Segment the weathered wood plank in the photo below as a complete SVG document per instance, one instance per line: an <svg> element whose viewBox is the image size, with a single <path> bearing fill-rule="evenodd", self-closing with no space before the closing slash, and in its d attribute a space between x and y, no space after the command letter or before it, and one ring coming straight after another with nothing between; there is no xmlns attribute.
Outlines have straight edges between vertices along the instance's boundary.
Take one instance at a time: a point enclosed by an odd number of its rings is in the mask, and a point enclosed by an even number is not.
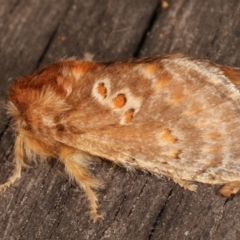
<svg viewBox="0 0 240 240"><path fill-rule="evenodd" d="M40 58L59 23L64 16L72 2L62 0L58 1L44 1L40 2L36 1L17 1L1 1L0 28L0 64L1 68L0 75L0 97L1 105L0 112L1 116L0 123L0 137L1 141L0 148L0 154L1 164L0 168L1 174L1 182L5 181L11 172L12 166L5 161L13 162L13 135L9 130L3 102L7 88L11 81L17 76L32 72L36 67ZM6 193L1 195L1 222L0 231L1 239L15 239L24 238L23 228L28 219L24 213L25 202L28 206L26 213L35 209L30 207L35 203L31 199L37 199L38 191L34 192L31 198L26 202L26 197L25 192L28 192L22 184L23 188L16 191L13 189ZM27 182L25 186L34 184L34 177L31 181ZM37 187L33 186L32 190ZM36 184L38 182L36 177Z"/></svg>
<svg viewBox="0 0 240 240"><path fill-rule="evenodd" d="M43 61L44 64L54 61L59 58L75 56L79 58L84 58L88 54L93 55L93 59L97 61L109 61L132 57L138 47L151 19L152 15L159 4L157 0L152 0L147 3L141 0L133 0L135 1L126 0L122 3L117 4L113 1L102 0L101 2L91 1L82 2L80 4L76 2L71 9L65 20L61 25L57 34L57 38L51 46Z"/></svg>
<svg viewBox="0 0 240 240"><path fill-rule="evenodd" d="M163 11L156 19L155 23L141 49L140 55L151 55L180 52L194 57L205 58L215 61L221 64L240 66L240 25L239 21L240 7L239 1L187 1L182 0L178 1L169 1L170 8ZM239 194L229 200L222 197L217 193L218 187L203 185L199 185L198 191L194 193L185 192L181 189L174 189L171 195L167 200L164 207L161 211L150 239L235 239L240 238L240 211Z"/></svg>
<svg viewBox="0 0 240 240"><path fill-rule="evenodd" d="M61 164L53 165L43 164L37 169L27 169L20 180L2 196L1 205L2 218L0 229L5 239L13 238L20 239L79 239L79 233L82 239L98 239L108 228L115 217L126 198L125 193L126 189L131 190L134 197L141 188L133 188L133 180L137 177L126 173L122 168L115 168L107 163L100 163L101 170L98 175L106 180L106 189L100 193L100 203L104 202L100 209L106 216L106 221L93 225L88 216L88 204L82 193L76 193L76 186L72 187L63 173ZM36 47L33 42L39 43L36 40L25 45L19 40L22 50L31 60L23 62L19 59L23 67L19 71L21 75L32 71L39 64L54 60L64 56L77 56L82 57L86 53L94 54L99 59L109 59L128 57L133 55L149 22L158 2L155 0L147 3L143 1L126 1L122 4L116 5L109 1L88 1L74 1L65 17L58 20L44 44L39 42L40 46L44 45L40 51L36 51ZM26 29L35 27L42 31L38 37L46 36L46 32L38 26L37 22L30 23L36 13L35 10L25 18L30 20L26 25L20 26L16 38L20 36L26 42L30 34ZM2 142L2 159L8 159L12 162L12 148L13 138L10 131L3 131ZM4 163L1 168L1 181L5 180L10 173L9 164ZM8 79L7 75L16 62L11 64L7 62L4 71L3 79ZM52 16L42 14L46 21L53 22ZM140 182L138 179L140 187L146 180L143 174ZM7 55L10 56L14 56L14 50ZM131 209L131 205L124 206ZM3 82L4 89L7 84ZM17 18L22 19L20 14ZM43 9L50 7L46 5ZM17 11L24 11L24 8ZM104 197L107 201L102 201ZM122 222L126 222L123 217Z"/></svg>
<svg viewBox="0 0 240 240"><path fill-rule="evenodd" d="M18 76L30 73L35 70L39 60L53 34L56 30L61 20L64 16L71 4L71 2L67 0L53 1L50 2L46 1L37 1L29 0L25 1L17 0L12 0L10 1L4 0L1 1L0 14L0 64L1 68L0 75L0 101L1 105L0 110L0 131L1 133L6 126L6 115L4 114L5 110L3 106L6 95L6 91L10 83Z"/></svg>
<svg viewBox="0 0 240 240"><path fill-rule="evenodd" d="M1 8L0 15L5 24L0 26L0 42L1 90L5 91L11 79L17 76L31 72L39 65L43 65L62 57L76 56L82 58L87 55L93 55L95 60L112 60L126 58L135 55L153 55L172 52L180 52L199 57L206 57L222 63L239 65L239 20L240 7L237 0L190 1L182 0L177 1L171 0L167 9L155 12L158 1L128 0L117 3L113 1L44 1L16 1L5 1ZM62 165L52 161L38 165L24 171L22 178L3 194L0 197L0 207L1 215L0 232L3 239L178 239L236 239L239 235L239 195L228 201L216 193L218 188L200 184L197 193L188 192L164 178L160 179L145 173L137 172L132 174L107 162L97 161L93 170L98 177L106 182L105 188L99 192L100 210L106 219L94 225L87 214L88 204L83 194L75 185L71 185L65 176ZM3 108L0 107L1 117L5 120L0 123L0 160L1 182L5 181L11 170L12 154L13 135L7 126ZM149 34L145 34L146 29L151 30ZM154 23L152 28L148 25ZM11 30L6 26L12 26Z"/></svg>
<svg viewBox="0 0 240 240"><path fill-rule="evenodd" d="M239 66L240 59L239 50L240 24L238 20L240 8L239 1L235 0L228 1L224 0L216 1L186 1L181 0L177 1L169 1L170 8L163 11L158 16L147 38L142 47L140 55L151 55L175 53L179 52L193 57L202 58L206 58L227 65L234 65Z"/></svg>
<svg viewBox="0 0 240 240"><path fill-rule="evenodd" d="M17 75L30 73L37 67L39 59L41 55L51 39L51 37L55 32L59 24L71 5L71 1L64 0L56 1L54 0L50 2L46 1L39 2L30 0L24 1L17 0L19 1L2 1L1 6L1 21L0 30L1 36L0 45L1 53L0 64L1 68L0 77L0 84L1 89L5 88Z"/></svg>

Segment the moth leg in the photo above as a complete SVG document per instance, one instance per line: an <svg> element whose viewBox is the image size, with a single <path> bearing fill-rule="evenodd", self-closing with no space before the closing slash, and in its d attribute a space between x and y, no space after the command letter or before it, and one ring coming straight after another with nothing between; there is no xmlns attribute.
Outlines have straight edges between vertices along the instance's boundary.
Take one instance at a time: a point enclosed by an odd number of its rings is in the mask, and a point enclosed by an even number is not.
<svg viewBox="0 0 240 240"><path fill-rule="evenodd" d="M173 181L178 184L182 187L187 190L194 191L194 193L197 189L197 185L192 183L188 181L177 178L172 178Z"/></svg>
<svg viewBox="0 0 240 240"><path fill-rule="evenodd" d="M84 159L88 156L84 153L80 151L70 147L62 146L60 150L59 156L62 162L64 163L66 172L69 174L70 178L75 180L78 185L84 190L87 197L90 203L90 214L94 222L96 222L99 218L103 217L97 213L98 205L98 199L95 193L92 189L96 189L101 187L101 185L102 185L100 181L92 177L90 172L87 170L87 166L86 159Z"/></svg>
<svg viewBox="0 0 240 240"><path fill-rule="evenodd" d="M12 175L4 184L0 185L0 191L4 191L10 186L19 178L21 177L21 170L24 165L24 160L23 143L23 139L21 135L19 134L16 139L15 142L15 167L13 171Z"/></svg>
<svg viewBox="0 0 240 240"><path fill-rule="evenodd" d="M229 182L231 183L227 183L219 190L220 194L221 194L226 197L230 197L232 194L236 194L239 190L240 192L240 182Z"/></svg>

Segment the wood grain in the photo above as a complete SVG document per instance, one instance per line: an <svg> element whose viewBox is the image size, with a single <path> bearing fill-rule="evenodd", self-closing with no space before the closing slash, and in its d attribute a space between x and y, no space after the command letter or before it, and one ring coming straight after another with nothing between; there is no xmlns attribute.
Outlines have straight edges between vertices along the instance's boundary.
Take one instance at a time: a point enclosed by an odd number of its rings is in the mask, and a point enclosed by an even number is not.
<svg viewBox="0 0 240 240"><path fill-rule="evenodd" d="M93 60L118 60L135 56L148 56L166 53L180 52L191 56L210 59L222 64L240 66L240 4L238 0L186 0L168 0L169 8L161 9L159 0L134 0L112 1L82 0L38 1L2 0L0 11L0 105L0 181L4 183L12 169L14 136L5 113L4 102L9 84L17 77L34 71L38 66L42 66L63 57L93 58ZM226 199L217 194L218 187L200 184L196 193L186 191L169 180L140 172L131 173L106 161L97 160L93 170L97 176L105 181L105 188L99 191L100 211L106 219L96 224L92 223L88 215L88 204L81 190L69 182L63 171L63 166L55 160L44 163L32 164L22 174L22 178L0 196L0 239L120 239L238 239L240 235L240 207L239 194L230 199Z"/></svg>

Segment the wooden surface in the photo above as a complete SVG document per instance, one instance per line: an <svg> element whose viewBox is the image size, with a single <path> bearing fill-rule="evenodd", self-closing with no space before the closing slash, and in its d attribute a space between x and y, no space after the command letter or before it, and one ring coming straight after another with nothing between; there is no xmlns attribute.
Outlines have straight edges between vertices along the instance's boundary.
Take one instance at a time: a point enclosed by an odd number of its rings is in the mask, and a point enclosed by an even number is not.
<svg viewBox="0 0 240 240"><path fill-rule="evenodd" d="M160 8L160 0L124 0L120 1L94 0L45 0L41 1L27 0L1 0L0 15L0 150L0 181L3 183L11 173L13 166L13 148L14 136L5 113L4 102L9 84L19 76L33 72L36 68L64 57L75 56L82 59L105 60L118 60L127 58L179 52L196 57L207 58L222 64L240 66L240 2L236 0L168 0L169 7L165 9ZM88 204L82 191L69 182L63 171L63 166L54 159L48 162L32 165L23 171L21 179L5 192L0 195L0 239L8 240L23 239L80 239L101 240L109 239L118 240L147 239L151 240L166 239L240 239L240 193L228 200L217 193L219 187L200 184L196 193L186 191L166 178L158 178L142 172L131 173L106 161L97 161L93 170L97 176L105 181L105 188L98 192L100 203L99 211L106 217L103 221L93 224L88 215Z"/></svg>

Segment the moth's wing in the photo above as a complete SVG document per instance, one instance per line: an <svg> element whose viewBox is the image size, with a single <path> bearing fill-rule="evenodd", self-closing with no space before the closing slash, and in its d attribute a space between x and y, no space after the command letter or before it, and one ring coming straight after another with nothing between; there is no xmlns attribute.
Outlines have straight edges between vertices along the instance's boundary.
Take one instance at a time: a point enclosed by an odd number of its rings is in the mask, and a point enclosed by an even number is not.
<svg viewBox="0 0 240 240"><path fill-rule="evenodd" d="M240 69L238 68L233 68L221 66L221 69L226 77L239 89L240 89Z"/></svg>
<svg viewBox="0 0 240 240"><path fill-rule="evenodd" d="M74 148L105 158L128 167L135 167L181 179L192 180L209 183L222 183L230 181L240 181L239 169L240 143L239 139L240 133L240 96L239 91L233 83L237 84L239 69L227 70L205 61L190 60L186 58L166 58L161 61L161 65L155 64L138 66L138 71L131 70L128 76L137 77L134 81L135 85L130 86L131 78L124 82L120 75L108 75L105 71L105 78L93 84L96 88L95 95L81 104L82 108L70 113L67 121L65 116L66 125L60 134L56 134L56 140ZM118 93L124 93L130 108L125 108L122 96L118 98ZM136 110L131 116L127 110ZM112 93L105 98L106 91ZM121 90L119 84L125 85ZM73 129L85 130L79 132ZM113 109L119 106L120 110ZM115 85L114 89L109 85ZM118 78L118 85L115 83ZM156 70L161 67L161 71ZM104 90L103 86L108 87Z"/></svg>

